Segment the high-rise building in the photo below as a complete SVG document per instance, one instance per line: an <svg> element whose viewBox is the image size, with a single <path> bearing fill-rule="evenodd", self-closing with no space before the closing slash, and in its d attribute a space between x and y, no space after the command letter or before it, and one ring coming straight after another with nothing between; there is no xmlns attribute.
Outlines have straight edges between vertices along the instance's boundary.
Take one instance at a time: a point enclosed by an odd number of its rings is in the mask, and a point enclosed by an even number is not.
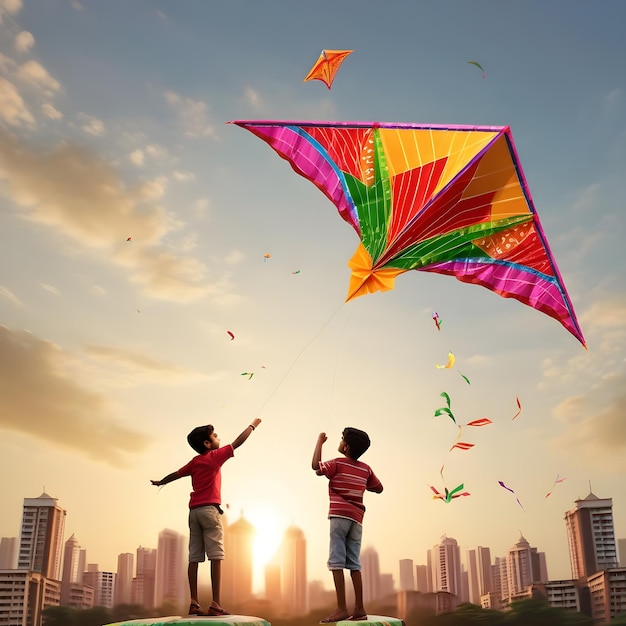
<svg viewBox="0 0 626 626"><path fill-rule="evenodd" d="M99 571L98 564L89 564L83 575L83 584L93 587L94 593L93 601L94 606L100 606L108 608L112 608L114 605L115 581L115 573L111 572Z"/></svg>
<svg viewBox="0 0 626 626"><path fill-rule="evenodd" d="M40 626L42 622L42 613L47 607L59 606L60 600L60 581L47 578L41 574L27 569L0 570L0 624L8 626Z"/></svg>
<svg viewBox="0 0 626 626"><path fill-rule="evenodd" d="M441 542L433 547L430 551L430 575L432 587L432 592L445 591L461 597L462 591L462 586L460 548L454 538L443 536Z"/></svg>
<svg viewBox="0 0 626 626"><path fill-rule="evenodd" d="M159 533L158 541L155 582L155 602L157 607L167 604L172 604L176 607L182 607L186 585L185 561L186 557L184 538L180 533L169 529L165 529Z"/></svg>
<svg viewBox="0 0 626 626"><path fill-rule="evenodd" d="M468 589L468 595L469 601L473 604L480 605L480 597L478 579L478 568L476 550L470 549L467 553L467 567Z"/></svg>
<svg viewBox="0 0 626 626"><path fill-rule="evenodd" d="M24 498L18 558L18 569L25 569L42 574L45 578L61 581L61 557L66 511L59 507L56 499L44 492L37 498Z"/></svg>
<svg viewBox="0 0 626 626"><path fill-rule="evenodd" d="M431 591L429 583L430 582L428 574L428 565L415 565L416 580L416 590L422 593L426 593Z"/></svg>
<svg viewBox="0 0 626 626"><path fill-rule="evenodd" d="M72 606L71 597L78 593L78 589L83 583L83 574L86 568L86 551L81 548L74 534L65 542L64 550L63 567L61 590L61 606Z"/></svg>
<svg viewBox="0 0 626 626"><path fill-rule="evenodd" d="M156 570L157 550L140 546L136 552L137 561L136 570L136 577L133 578L131 590L131 603L141 605L146 608L151 609L155 607L155 576Z"/></svg>
<svg viewBox="0 0 626 626"><path fill-rule="evenodd" d="M572 578L576 579L589 576L598 571L617 567L617 545L615 536L611 498L598 498L591 491L586 497L575 501L575 507L565 513L565 519L567 531L572 574Z"/></svg>
<svg viewBox="0 0 626 626"><path fill-rule="evenodd" d="M508 587L504 591L504 596L510 600L514 599L518 595L526 593L533 582L540 582L547 579L547 575L542 575L541 557L536 548L530 546L529 542L521 535L519 540L508 552L506 560L507 566L507 579Z"/></svg>
<svg viewBox="0 0 626 626"><path fill-rule="evenodd" d="M225 528L224 537L225 552L227 556L222 565L222 600L229 606L239 606L252 599L253 575L253 545L256 532L252 524L244 518L242 512L241 518Z"/></svg>
<svg viewBox="0 0 626 626"><path fill-rule="evenodd" d="M2 537L0 540L0 569L15 569L17 564L18 544L18 537Z"/></svg>
<svg viewBox="0 0 626 626"><path fill-rule="evenodd" d="M117 572L115 584L114 605L127 604L131 604L132 594L131 596L134 564L134 555L131 553L123 553L118 555L117 566Z"/></svg>
<svg viewBox="0 0 626 626"><path fill-rule="evenodd" d="M400 588L401 591L406 590L415 590L414 564L412 559L401 559L399 562Z"/></svg>
<svg viewBox="0 0 626 626"><path fill-rule="evenodd" d="M479 590L479 597L493 591L492 570L490 547L483 547L479 546L476 553L477 559L477 570Z"/></svg>
<svg viewBox="0 0 626 626"><path fill-rule="evenodd" d="M367 546L361 552L360 558L362 569L363 595L364 603L366 604L379 598L381 594L381 579L379 559L378 551L372 546Z"/></svg>
<svg viewBox="0 0 626 626"><path fill-rule="evenodd" d="M292 615L302 615L307 613L307 587L306 539L303 532L299 527L291 526L286 529L281 546L281 587L282 605L286 613Z"/></svg>
<svg viewBox="0 0 626 626"><path fill-rule="evenodd" d="M626 567L626 538L617 538L618 554L618 561L620 567Z"/></svg>

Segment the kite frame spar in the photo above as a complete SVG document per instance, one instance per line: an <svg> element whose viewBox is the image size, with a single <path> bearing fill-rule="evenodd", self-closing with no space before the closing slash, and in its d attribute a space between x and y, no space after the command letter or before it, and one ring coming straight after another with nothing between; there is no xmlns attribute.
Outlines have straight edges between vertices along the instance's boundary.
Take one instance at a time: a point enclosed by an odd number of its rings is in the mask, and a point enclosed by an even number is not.
<svg viewBox="0 0 626 626"><path fill-rule="evenodd" d="M427 124L343 121L310 121L237 120L228 122L245 128L267 143L282 158L288 161L294 171L315 184L337 208L343 220L350 224L362 239L362 235L356 204L347 186L344 174L325 149L314 137L307 133L307 129L408 130L460 133L477 131L492 135L458 171L437 193L438 198L455 185L458 178L475 166L497 141L504 138L514 172L526 205L527 212L546 255L546 259L552 271L551 277L520 263L525 275L533 274L541 278L546 289L551 285L560 295L560 306L567 314L557 314L556 309L542 302L531 304L515 291L498 290L496 283L482 280L480 276L459 272L452 262L435 262L427 266L407 268L453 275L461 281L481 285L504 297L512 297L556 319L586 347L583 335L575 315L573 306L546 237L529 188L509 126ZM370 265L368 276L353 289L351 279L351 292L348 299L377 290L387 290L393 288L393 279L407 269L384 269L381 258L372 259L378 265ZM494 258L491 266L503 268L512 264ZM467 261L466 266L473 264L475 271L485 263ZM362 286L370 278L374 278L372 288ZM427 208L433 197L417 212L418 216ZM374 157L371 157L371 168L375 167Z"/></svg>

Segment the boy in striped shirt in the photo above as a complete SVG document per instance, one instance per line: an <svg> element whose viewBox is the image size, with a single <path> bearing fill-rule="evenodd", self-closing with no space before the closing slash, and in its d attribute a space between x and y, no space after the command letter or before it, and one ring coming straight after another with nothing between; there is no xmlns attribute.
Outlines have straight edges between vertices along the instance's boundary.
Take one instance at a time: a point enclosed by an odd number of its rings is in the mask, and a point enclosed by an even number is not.
<svg viewBox="0 0 626 626"><path fill-rule="evenodd" d="M370 467L357 459L370 447L370 439L366 432L349 426L343 430L338 450L344 456L327 461L321 461L322 447L327 440L326 433L320 433L313 453L312 468L318 475L328 477L330 503L328 516L330 521L330 544L328 568L332 571L337 600L337 609L319 623L326 624L348 619L354 621L368 619L363 604L363 594L360 557L362 526L365 509L363 502L363 494L366 490L378 493L383 492L383 486ZM347 611L345 586L344 569L350 570L355 596L355 606L351 614Z"/></svg>

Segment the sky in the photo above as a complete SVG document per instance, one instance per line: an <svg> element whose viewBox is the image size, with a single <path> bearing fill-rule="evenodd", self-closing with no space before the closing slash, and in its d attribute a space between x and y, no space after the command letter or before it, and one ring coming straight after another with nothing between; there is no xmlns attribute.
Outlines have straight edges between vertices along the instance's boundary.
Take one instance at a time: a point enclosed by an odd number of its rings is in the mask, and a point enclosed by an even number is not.
<svg viewBox="0 0 626 626"><path fill-rule="evenodd" d="M624 272L626 137L626 4L621 0L510 0L389 0L243 1L0 0L0 472L3 476L0 536L18 536L23 500L48 492L67 511L66 538L74 533L91 563L115 571L118 553L155 546L164 527L187 534L188 479L157 489L149 484L184 465L193 454L185 436L195 425L212 423L223 444L231 442L257 416L263 422L223 469L223 498L229 523L244 515L259 531L258 557L268 557L289 524L302 528L308 540L308 577L327 583L327 483L310 469L318 432L329 434L322 458L334 457L344 426L366 429L373 443L363 457L385 485L383 494L367 494L363 544L379 551L382 571L397 576L400 558L426 564L426 552L444 535L455 538L463 550L489 545L493 557L505 555L521 535L546 555L550 579L571 577L563 514L589 493L613 499L616 535L626 538L626 412L626 296ZM536 209L587 340L587 350L556 321L532 308L446 276L411 271L397 278L394 290L345 302L356 236L326 197L253 135L227 121L240 119L345 120L510 126ZM353 49L329 90L319 81L302 82L323 48ZM470 434L474 449L449 451L456 427L434 412L443 405L444 391L459 422L488 417L493 423ZM446 503L432 498L431 486L453 488L462 483L471 495ZM456 355L456 368L438 369L450 350ZM432 322L433 310L444 320L440 332Z"/></svg>

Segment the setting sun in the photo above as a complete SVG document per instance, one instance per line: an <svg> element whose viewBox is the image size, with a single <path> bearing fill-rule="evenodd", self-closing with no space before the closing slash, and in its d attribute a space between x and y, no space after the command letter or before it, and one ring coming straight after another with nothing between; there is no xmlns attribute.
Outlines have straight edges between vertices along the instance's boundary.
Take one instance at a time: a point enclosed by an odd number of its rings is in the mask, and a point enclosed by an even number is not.
<svg viewBox="0 0 626 626"><path fill-rule="evenodd" d="M254 527L256 532L254 543L254 558L255 568L259 567L263 568L272 558L275 554L280 544L285 525L273 514L265 510L247 512L246 516Z"/></svg>

